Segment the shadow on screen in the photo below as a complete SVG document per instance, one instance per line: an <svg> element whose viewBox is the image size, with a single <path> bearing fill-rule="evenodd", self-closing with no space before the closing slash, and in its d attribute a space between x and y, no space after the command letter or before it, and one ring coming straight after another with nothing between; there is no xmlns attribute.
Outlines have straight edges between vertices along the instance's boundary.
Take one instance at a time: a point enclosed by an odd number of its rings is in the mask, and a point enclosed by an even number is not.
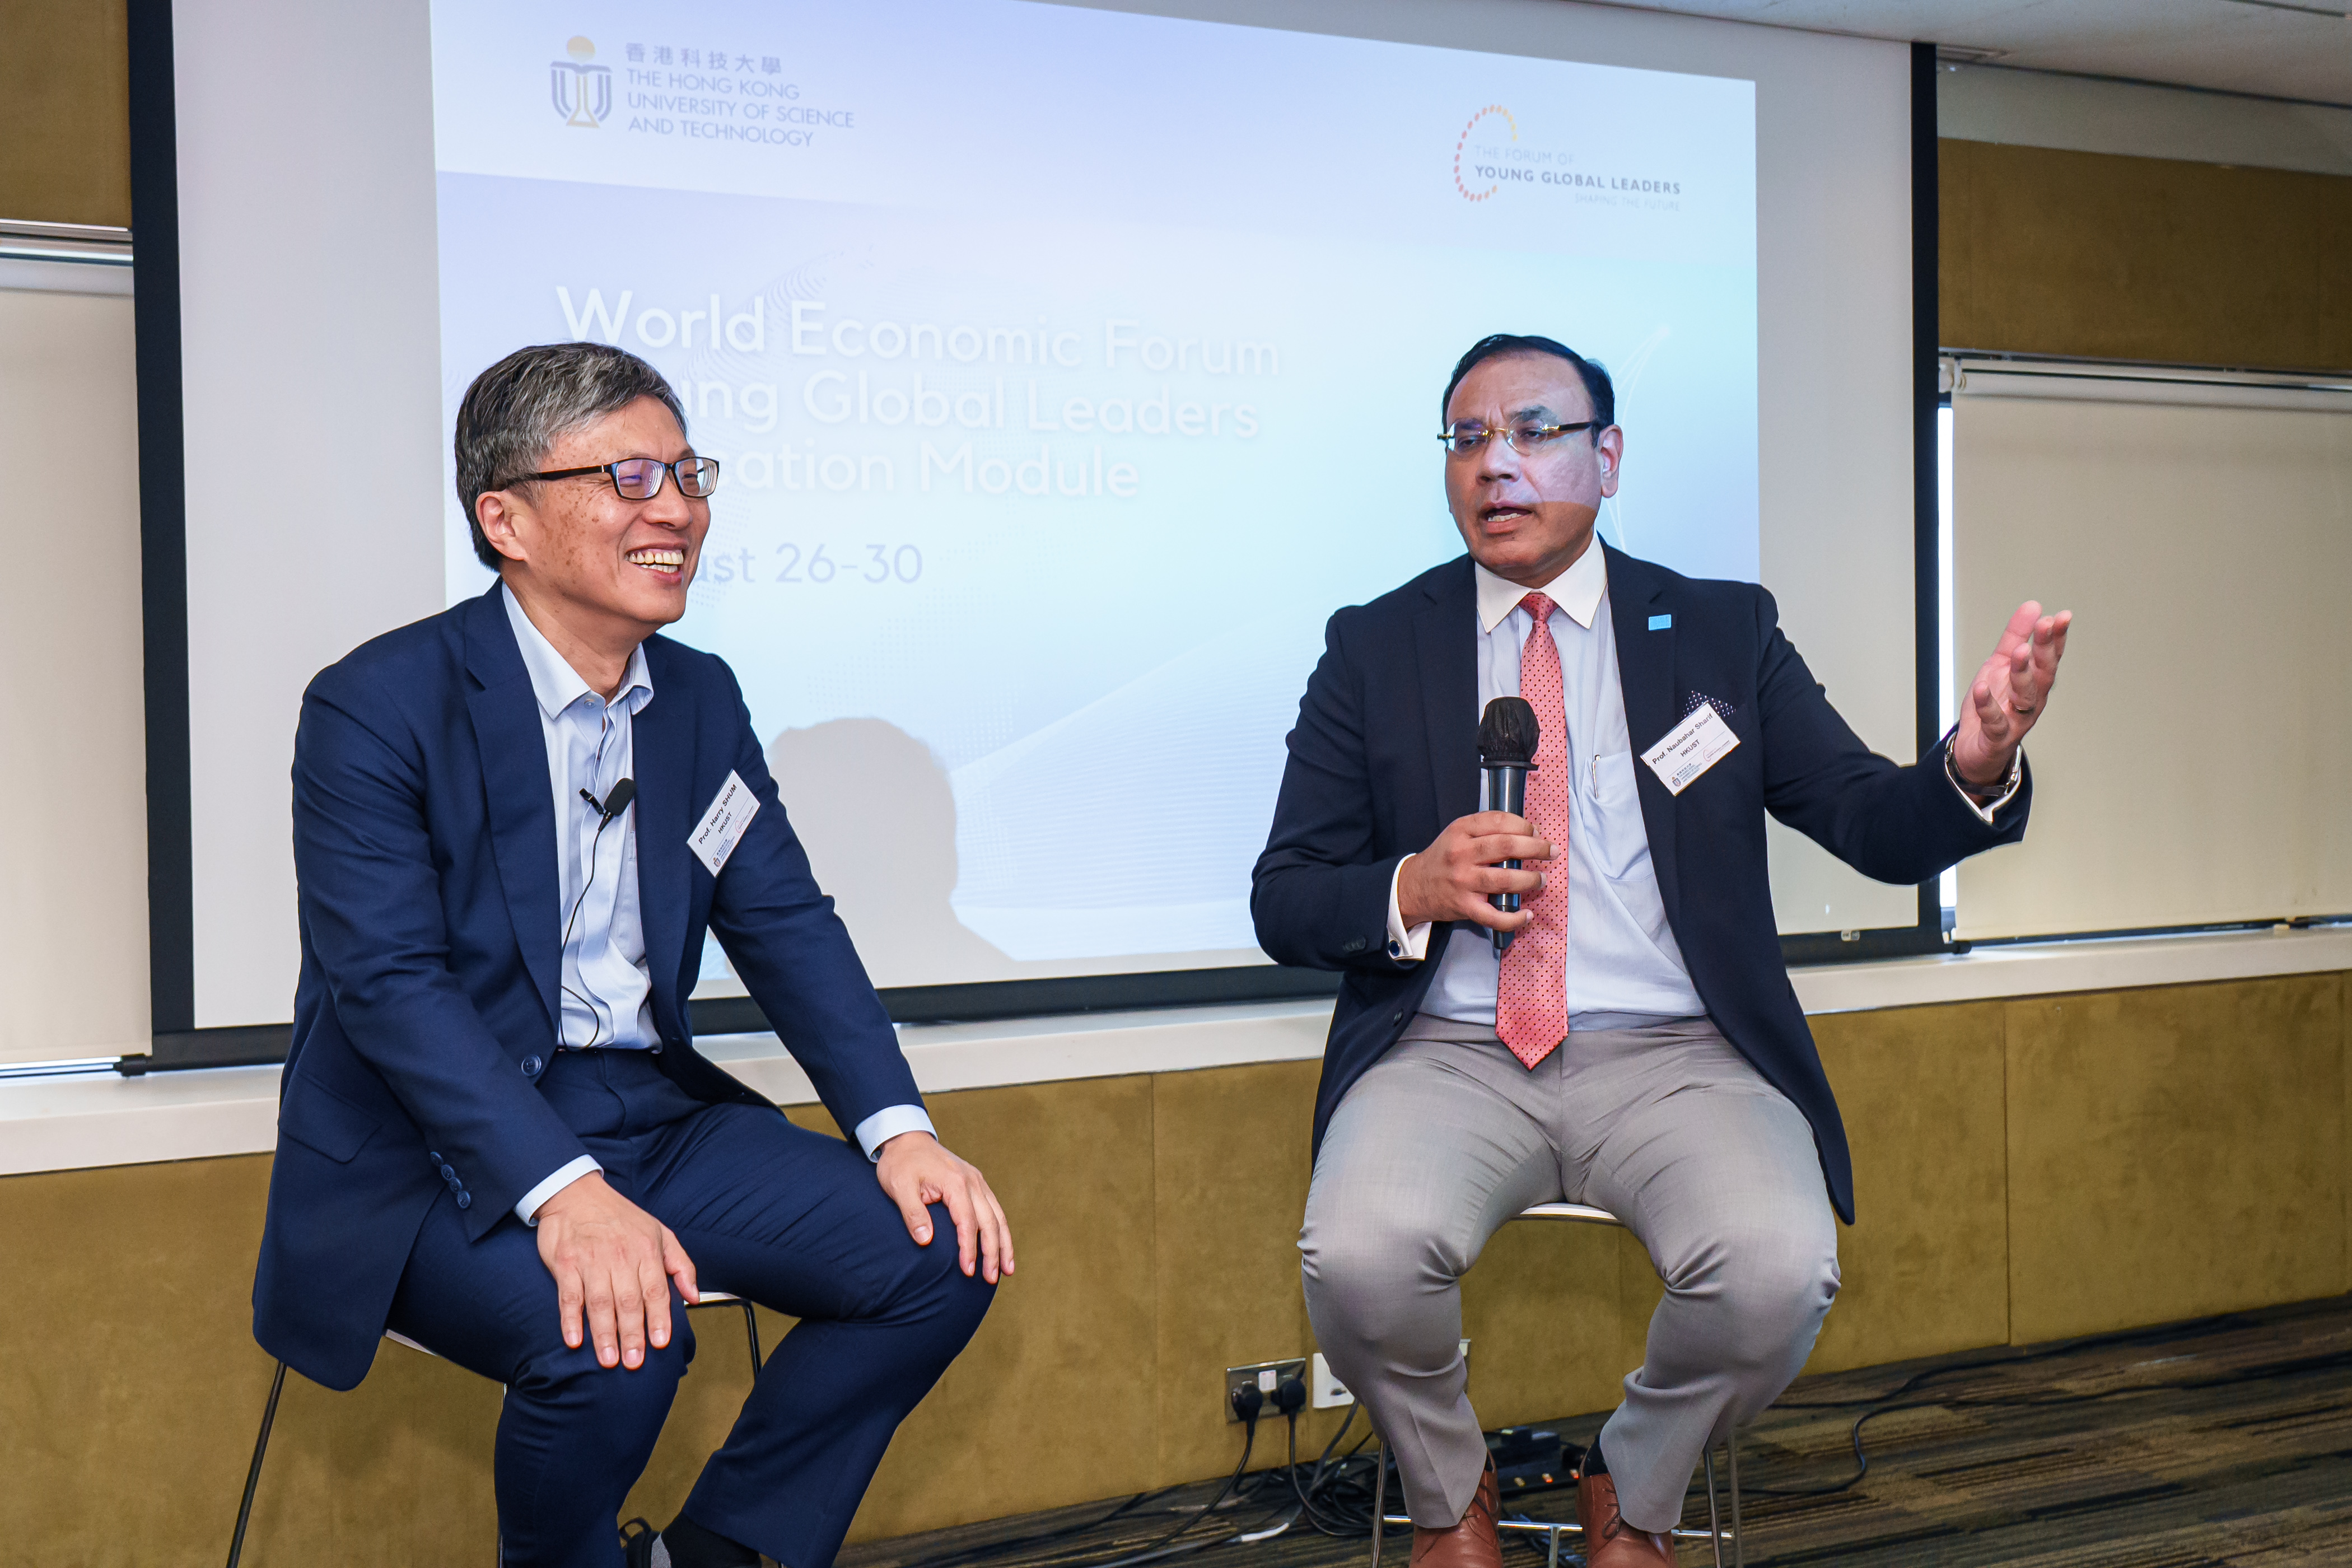
<svg viewBox="0 0 2352 1568"><path fill-rule="evenodd" d="M947 773L926 744L883 719L843 719L778 734L767 755L783 805L806 848L820 884L833 898L877 985L885 987L1002 979L1019 968L1003 952L961 924L950 901L959 879L955 802Z"/></svg>

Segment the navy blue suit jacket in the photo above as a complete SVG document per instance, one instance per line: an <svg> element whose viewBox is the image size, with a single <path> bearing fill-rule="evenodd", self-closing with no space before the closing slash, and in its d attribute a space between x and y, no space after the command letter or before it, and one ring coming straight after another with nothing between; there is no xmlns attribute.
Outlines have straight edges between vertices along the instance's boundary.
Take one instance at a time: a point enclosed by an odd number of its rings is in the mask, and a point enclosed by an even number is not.
<svg viewBox="0 0 2352 1568"><path fill-rule="evenodd" d="M557 1040L561 927L553 813L541 715L510 624L495 592L369 642L316 677L303 697L292 775L301 963L255 1301L258 1342L318 1383L348 1389L366 1373L414 1238L431 1203L453 1191L474 1239L504 1222L525 1193L584 1151L537 1088ZM921 1098L864 968L789 825L731 671L717 658L656 636L644 646L656 696L633 720L640 904L661 1070L701 1100L765 1102L694 1050L689 999L710 930L841 1127ZM717 879L688 851L688 836L732 770L762 805Z"/></svg>
<svg viewBox="0 0 2352 1568"><path fill-rule="evenodd" d="M1807 835L1861 873L1888 883L1923 882L1969 854L2023 836L2031 778L1988 827L1948 783L1941 748L1906 767L1871 752L1839 716L1779 627L1772 595L1752 584L1690 579L1609 548L1605 564L1631 746L1638 757L1683 718L1695 693L1727 703L1738 746L1675 796L1645 767L1635 768L1640 803L1666 918L1706 1009L1729 1041L1809 1119L1836 1212L1853 1220L1851 1163L1842 1121L1780 953L1768 879L1764 813ZM1430 986L1451 926L1433 931L1427 963L1401 964L1386 955L1388 894L1397 862L1429 845L1447 823L1479 809L1475 592L1470 559L1465 555L1367 605L1337 612L1300 707L1268 844L1255 868L1252 906L1260 943L1276 961L1345 972L1327 1046L1313 1127L1317 1146L1346 1089L1394 1044Z"/></svg>

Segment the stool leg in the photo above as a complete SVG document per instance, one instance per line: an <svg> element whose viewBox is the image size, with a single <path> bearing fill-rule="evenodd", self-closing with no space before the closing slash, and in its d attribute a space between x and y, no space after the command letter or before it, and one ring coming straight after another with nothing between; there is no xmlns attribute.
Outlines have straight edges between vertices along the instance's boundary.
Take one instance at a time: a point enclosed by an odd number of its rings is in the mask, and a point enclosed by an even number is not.
<svg viewBox="0 0 2352 1568"><path fill-rule="evenodd" d="M277 1364L272 1384L265 1408L241 1500L226 1568L238 1568L257 1484L287 1372L287 1363L280 1360Z"/></svg>
<svg viewBox="0 0 2352 1568"><path fill-rule="evenodd" d="M1714 1451L1711 1445L1704 1453L1704 1466L1706 1482L1711 1542L1716 1568L1723 1568L1723 1534L1717 1501L1717 1490Z"/></svg>
<svg viewBox="0 0 2352 1568"><path fill-rule="evenodd" d="M1385 1535L1385 1499L1389 1455L1386 1443L1374 1426L1374 1435L1380 1446L1375 1455L1376 1480L1372 1513L1372 1527L1370 1568L1381 1568Z"/></svg>
<svg viewBox="0 0 2352 1568"><path fill-rule="evenodd" d="M754 1306L748 1299L740 1302L745 1320L753 1376L755 1380L763 1364L761 1343Z"/></svg>
<svg viewBox="0 0 2352 1568"><path fill-rule="evenodd" d="M1734 1568L1744 1568L1744 1542L1741 1520L1740 1487L1738 1466L1737 1447L1738 1436L1736 1428L1727 1436L1726 1445L1728 1472L1732 1547Z"/></svg>

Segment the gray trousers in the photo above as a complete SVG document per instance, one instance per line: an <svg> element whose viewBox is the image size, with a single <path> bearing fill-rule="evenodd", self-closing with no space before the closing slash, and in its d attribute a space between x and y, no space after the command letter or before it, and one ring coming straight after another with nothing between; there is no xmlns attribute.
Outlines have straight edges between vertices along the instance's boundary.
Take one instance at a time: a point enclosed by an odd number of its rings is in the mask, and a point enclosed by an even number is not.
<svg viewBox="0 0 2352 1568"><path fill-rule="evenodd" d="M1480 1426L1467 1400L1458 1282L1496 1229L1531 1204L1563 1201L1597 1205L1619 1217L1647 1249L1667 1289L1649 1326L1644 1363L1631 1373L1601 1439L1624 1519L1636 1529L1663 1531L1677 1523L1690 1478L1707 1447L1767 1408L1803 1366L1839 1286L1835 1227L1809 1124L1704 1018L1627 1029L1577 1031L1532 1071L1495 1039L1406 1038L1352 1086L1335 1112L1317 1159L1300 1239L1307 1304L1320 1349L1395 1452L1409 1512L1419 1526L1449 1528L1464 1516L1486 1462Z"/></svg>

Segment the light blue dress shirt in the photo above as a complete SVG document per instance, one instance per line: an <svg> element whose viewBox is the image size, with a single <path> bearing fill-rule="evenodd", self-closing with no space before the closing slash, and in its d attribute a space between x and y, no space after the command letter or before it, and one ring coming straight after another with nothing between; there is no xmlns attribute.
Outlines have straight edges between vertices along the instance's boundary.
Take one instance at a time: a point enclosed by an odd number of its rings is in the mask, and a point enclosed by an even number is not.
<svg viewBox="0 0 2352 1568"><path fill-rule="evenodd" d="M650 980L640 910L634 805L604 824L601 812L580 796L583 788L603 802L622 779L634 779L634 718L656 697L643 647L633 649L617 693L608 701L595 691L542 635L502 584L500 595L534 693L542 725L557 833L559 915L563 919L558 1040L560 1048L657 1049L661 1042L652 1018ZM908 1131L933 1131L920 1105L887 1107L861 1121L854 1134L871 1160L889 1138ZM552 1173L519 1200L514 1212L528 1225L547 1198L602 1164L583 1154Z"/></svg>
<svg viewBox="0 0 2352 1568"><path fill-rule="evenodd" d="M1569 900L1566 1004L1571 1029L1612 1027L1705 1012L1667 922L1638 799L1609 603L1604 553L1596 542L1543 590L1556 604L1548 624L1560 658L1572 803L1565 860ZM1479 711L1496 697L1518 694L1521 651L1534 621L1519 602L1530 591L1475 565L1478 622L1477 656ZM1495 1025L1499 963L1486 928L1470 926L1453 931L1421 1009L1424 1014L1491 1029ZM1432 924L1402 926L1392 879L1388 929L1392 956L1425 960ZM1547 870L1555 880L1563 871L1557 858Z"/></svg>

